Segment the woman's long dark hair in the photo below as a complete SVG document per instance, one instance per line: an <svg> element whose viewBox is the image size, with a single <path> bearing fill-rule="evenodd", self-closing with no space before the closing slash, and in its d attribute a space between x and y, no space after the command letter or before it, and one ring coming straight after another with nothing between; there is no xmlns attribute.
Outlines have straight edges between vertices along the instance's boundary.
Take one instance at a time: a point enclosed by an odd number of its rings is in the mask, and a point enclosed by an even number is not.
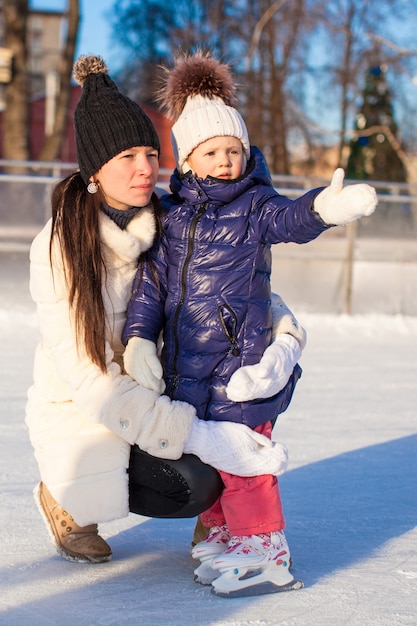
<svg viewBox="0 0 417 626"><path fill-rule="evenodd" d="M74 310L76 341L82 341L90 358L102 371L106 372L105 349L105 328L106 322L104 305L102 295L102 282L105 278L105 265L102 257L99 222L99 215L101 199L99 194L89 194L78 171L57 183L52 193L52 230L50 244L50 256L52 256L53 238L57 238L62 256L64 272L69 291L69 304Z"/></svg>
<svg viewBox="0 0 417 626"><path fill-rule="evenodd" d="M52 192L52 228L50 244L50 256L52 270L53 239L57 238L63 261L63 268L69 291L69 304L73 308L75 321L75 331L78 343L82 341L87 354L90 358L103 372L107 371L105 354L106 314L102 294L102 289L106 279L106 267L102 255L99 216L103 199L100 190L95 194L89 194L78 171L57 183ZM152 197L158 236L161 228L161 206L158 197L153 193Z"/></svg>

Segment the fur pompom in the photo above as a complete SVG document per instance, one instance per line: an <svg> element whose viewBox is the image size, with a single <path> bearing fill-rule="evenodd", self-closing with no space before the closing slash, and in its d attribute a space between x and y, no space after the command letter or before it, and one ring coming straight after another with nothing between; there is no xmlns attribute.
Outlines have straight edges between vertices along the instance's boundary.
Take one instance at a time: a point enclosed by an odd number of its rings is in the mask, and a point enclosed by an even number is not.
<svg viewBox="0 0 417 626"><path fill-rule="evenodd" d="M163 66L164 75L161 86L156 95L156 100L171 119L177 120L182 112L188 97L199 95L209 98L220 98L227 106L232 106L237 101L235 94L236 88L228 65L221 63L210 55L209 51L205 53L201 50L192 55L181 55L176 58L174 67L170 69Z"/></svg>
<svg viewBox="0 0 417 626"><path fill-rule="evenodd" d="M86 79L89 74L98 74L102 73L106 74L108 73L108 69L106 64L101 56L89 55L83 55L76 61L73 67L73 76L76 82L82 86Z"/></svg>

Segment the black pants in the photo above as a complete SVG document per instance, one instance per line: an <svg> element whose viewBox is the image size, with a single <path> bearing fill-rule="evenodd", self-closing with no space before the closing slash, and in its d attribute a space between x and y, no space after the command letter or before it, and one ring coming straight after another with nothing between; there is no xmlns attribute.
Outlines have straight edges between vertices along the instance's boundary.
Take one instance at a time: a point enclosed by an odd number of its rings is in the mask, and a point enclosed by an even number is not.
<svg viewBox="0 0 417 626"><path fill-rule="evenodd" d="M135 445L131 449L129 469L129 504L131 512L149 517L166 518L183 518L194 517L211 506L219 496L223 488L223 483L217 471L213 468L205 464L197 457L193 455L183 455L180 459L175 461L160 459L144 452Z"/></svg>

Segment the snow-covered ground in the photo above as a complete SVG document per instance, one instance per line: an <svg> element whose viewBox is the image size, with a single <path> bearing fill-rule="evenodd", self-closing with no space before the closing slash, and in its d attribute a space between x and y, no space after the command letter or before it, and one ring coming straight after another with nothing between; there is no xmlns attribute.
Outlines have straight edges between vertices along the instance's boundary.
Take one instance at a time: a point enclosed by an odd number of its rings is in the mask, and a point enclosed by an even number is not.
<svg viewBox="0 0 417 626"><path fill-rule="evenodd" d="M31 380L33 351L37 338L36 317L27 290L27 252L0 252L0 406L1 533L0 566L0 623L9 626L113 626L140 624L147 626L278 626L397 626L417 624L417 318L376 315L345 317L296 313L308 331L308 343L301 361L304 371L289 410L279 418L274 435L288 446L290 453L289 471L280 479L287 520L287 536L291 547L295 575L304 581L304 590L245 599L223 599L212 596L209 589L195 584L192 579L194 562L188 553L194 520L159 520L134 516L102 526L101 531L113 548L113 561L99 565L70 564L57 557L31 495L38 476L24 423L25 395Z"/></svg>

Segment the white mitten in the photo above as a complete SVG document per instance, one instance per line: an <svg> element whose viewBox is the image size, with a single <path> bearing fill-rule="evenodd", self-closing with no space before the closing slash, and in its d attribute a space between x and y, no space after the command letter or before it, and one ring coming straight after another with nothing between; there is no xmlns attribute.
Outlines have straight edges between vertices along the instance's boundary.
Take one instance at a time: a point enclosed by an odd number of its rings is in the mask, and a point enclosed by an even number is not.
<svg viewBox="0 0 417 626"><path fill-rule="evenodd" d="M288 452L284 445L271 441L266 437L252 430L245 425L228 422L205 421L195 418L193 422L189 437L184 448L184 452L194 454L200 458L203 462L210 465L219 470L241 476L254 476L266 474L279 475L285 472L288 460Z"/></svg>
<svg viewBox="0 0 417 626"><path fill-rule="evenodd" d="M234 402L242 402L260 398L267 398L276 394L285 387L295 366L301 355L300 343L290 334L279 334L271 345L267 348L258 364L242 367L233 374L226 388L227 397Z"/></svg>
<svg viewBox="0 0 417 626"><path fill-rule="evenodd" d="M165 389L165 383L163 379L163 370L156 353L156 346L152 341L138 337L130 337L123 356L125 372L140 385L150 390L162 393Z"/></svg>
<svg viewBox="0 0 417 626"><path fill-rule="evenodd" d="M374 211L378 202L377 197L376 190L368 184L354 184L343 188L344 172L343 168L337 168L334 173L330 185L318 194L315 198L313 208L320 216L325 223L329 225L342 225L355 220L363 216L370 216Z"/></svg>

